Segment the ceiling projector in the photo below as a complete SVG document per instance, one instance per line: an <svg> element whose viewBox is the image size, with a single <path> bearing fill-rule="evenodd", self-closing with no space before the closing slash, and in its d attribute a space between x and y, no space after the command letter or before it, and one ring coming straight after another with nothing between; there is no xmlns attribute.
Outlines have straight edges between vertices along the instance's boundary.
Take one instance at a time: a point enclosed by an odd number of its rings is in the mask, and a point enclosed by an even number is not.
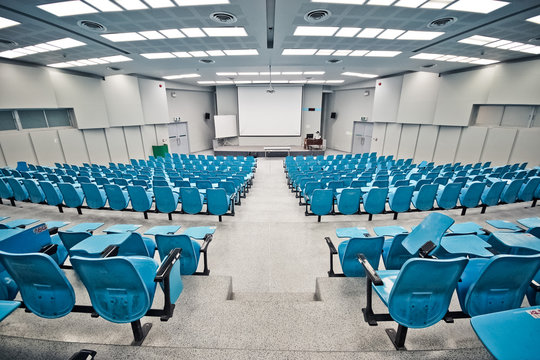
<svg viewBox="0 0 540 360"><path fill-rule="evenodd" d="M268 89L267 88L266 93L270 94L274 94L275 93L275 89L270 85Z"/></svg>

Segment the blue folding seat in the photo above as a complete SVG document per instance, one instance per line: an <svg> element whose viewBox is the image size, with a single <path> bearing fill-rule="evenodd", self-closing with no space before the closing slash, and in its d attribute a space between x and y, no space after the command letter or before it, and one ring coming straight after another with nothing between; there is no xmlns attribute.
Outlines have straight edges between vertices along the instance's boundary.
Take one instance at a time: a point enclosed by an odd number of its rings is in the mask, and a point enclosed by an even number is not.
<svg viewBox="0 0 540 360"><path fill-rule="evenodd" d="M385 237L375 237L353 238L342 241L338 246L337 252L338 254L343 274L348 277L365 277L365 271L358 259L358 254L363 254L373 268L378 269L384 238ZM331 276L335 275L332 268L330 269L329 274Z"/></svg>
<svg viewBox="0 0 540 360"><path fill-rule="evenodd" d="M36 203L44 203L45 199L45 195L43 191L36 180L32 179L24 179L23 182L24 186L28 192L29 196L31 202Z"/></svg>
<svg viewBox="0 0 540 360"><path fill-rule="evenodd" d="M458 298L463 312L470 316L474 316L518 308L521 306L526 292L533 278L540 268L540 254L530 256L516 255L497 255L487 259L471 259L468 264L457 287Z"/></svg>
<svg viewBox="0 0 540 360"><path fill-rule="evenodd" d="M463 257L451 259L426 259L416 258L407 260L400 270L383 270L375 271L365 258L361 260L368 277L367 291L366 295L367 303L366 308L362 309L366 321L371 325L376 325L378 321L392 320L398 323L398 329L387 332L396 350L406 350L405 346L406 336L408 328L424 328L434 325L444 318L448 311L452 295L467 264L468 260ZM372 306L372 288L388 309L389 317L379 314L374 314Z"/></svg>
<svg viewBox="0 0 540 360"><path fill-rule="evenodd" d="M524 180L522 179L518 179L516 180L512 180L507 183L502 192L500 196L500 200L502 203L506 203L508 204L513 203L517 200L520 189L524 182Z"/></svg>
<svg viewBox="0 0 540 360"><path fill-rule="evenodd" d="M29 200L29 196L28 192L25 187L22 186L21 181L20 183L18 179L11 177L6 179L8 180L9 185L13 192L15 200L20 201L27 201Z"/></svg>
<svg viewBox="0 0 540 360"><path fill-rule="evenodd" d="M7 178L3 177L4 178L0 178L0 202L2 198L3 199L7 199L10 200L12 206L15 206L15 200L13 194L13 192L11 188L7 182Z"/></svg>
<svg viewBox="0 0 540 360"><path fill-rule="evenodd" d="M358 213L360 208L361 189L357 188L345 188L342 192L336 195L336 200L338 209L341 214L349 215Z"/></svg>
<svg viewBox="0 0 540 360"><path fill-rule="evenodd" d="M469 185L461 189L459 197L460 203L462 207L462 211L461 216L465 215L467 208L473 208L478 206L480 202L483 192L485 188L485 183L479 182L474 182Z"/></svg>
<svg viewBox="0 0 540 360"><path fill-rule="evenodd" d="M53 206L57 206L61 214L63 211L62 207L63 201L63 196L59 189L57 185L49 181L40 181L39 184L44 193L47 204Z"/></svg>
<svg viewBox="0 0 540 360"><path fill-rule="evenodd" d="M409 211L412 197L414 190L414 186L398 186L390 189L388 195L388 201L390 209L394 212L394 220L398 218L398 213L403 212Z"/></svg>
<svg viewBox="0 0 540 360"><path fill-rule="evenodd" d="M83 204L85 197L83 192L80 187L76 187L72 184L66 183L57 183L58 187L63 196L64 202L67 207L76 208L79 214L82 214L81 207Z"/></svg>
<svg viewBox="0 0 540 360"><path fill-rule="evenodd" d="M172 214L177 208L179 200L179 194L173 191L171 187L165 186L154 186L153 191L155 200L156 208L159 212L167 213L169 220L172 220Z"/></svg>
<svg viewBox="0 0 540 360"><path fill-rule="evenodd" d="M107 201L107 196L104 190L98 188L97 184L89 183L82 183L81 186L86 198L86 202L89 208L96 209L104 208Z"/></svg>
<svg viewBox="0 0 540 360"><path fill-rule="evenodd" d="M433 206L438 189L438 184L425 184L421 186L419 191L414 191L411 201L415 208L421 211L432 210Z"/></svg>
<svg viewBox="0 0 540 360"><path fill-rule="evenodd" d="M183 275L209 275L210 271L208 268L207 257L207 252L208 246L212 239L213 238L211 234L205 236L204 241L202 245L188 236L183 234L158 234L155 236L158 252L162 261L172 249L178 248L182 248L182 255L180 259L180 273ZM203 272L196 273L198 267L201 252L202 254L203 252L204 266Z"/></svg>
<svg viewBox="0 0 540 360"><path fill-rule="evenodd" d="M518 200L523 201L532 201L534 198L534 194L537 188L539 188L540 184L540 177L530 177L521 187L518 194Z"/></svg>
<svg viewBox="0 0 540 360"><path fill-rule="evenodd" d="M131 200L131 203L133 210L144 213L144 218L148 219L147 212L151 209L153 202L153 196L152 192L146 190L143 186L135 185L131 185L127 187L128 194Z"/></svg>
<svg viewBox="0 0 540 360"><path fill-rule="evenodd" d="M388 188L371 188L368 193L362 194L363 201L364 211L369 214L369 221L371 221L373 214L379 214L385 211L386 200L388 193Z"/></svg>
<svg viewBox="0 0 540 360"><path fill-rule="evenodd" d="M1 300L0 303L0 322L8 316L21 305L21 301L13 301Z"/></svg>
<svg viewBox="0 0 540 360"><path fill-rule="evenodd" d="M490 186L485 188L481 197L482 203L482 209L481 213L485 213L486 207L491 206L498 205L501 194L504 189L506 185L506 181L495 181Z"/></svg>
<svg viewBox="0 0 540 360"><path fill-rule="evenodd" d="M66 231L60 231L59 230L58 235L62 243L68 252L68 254L71 248L92 235L90 232L85 232L87 231L82 232Z"/></svg>
<svg viewBox="0 0 540 360"><path fill-rule="evenodd" d="M462 188L462 184L458 183L450 183L441 188L443 189L439 188L436 198L439 208L447 210L452 209L456 207L459 195Z"/></svg>
<svg viewBox="0 0 540 360"><path fill-rule="evenodd" d="M343 181L341 180L333 180L328 182L326 188L330 189L333 191L334 197L337 193L336 190L339 189L345 188L345 185Z"/></svg>
<svg viewBox="0 0 540 360"><path fill-rule="evenodd" d="M321 220L321 216L329 214L333 211L333 200L334 198L333 191L329 189L315 189L312 194L310 201L310 207L312 213L318 216L318 222L322 221ZM306 205L306 215L308 215L307 204Z"/></svg>
<svg viewBox="0 0 540 360"><path fill-rule="evenodd" d="M207 191L207 208L210 213L218 216L220 223L222 220L222 215L226 214L230 208L231 215L234 215L234 199L231 199L231 196L227 195L226 191L222 188L213 189L209 188L205 191Z"/></svg>
<svg viewBox="0 0 540 360"><path fill-rule="evenodd" d="M104 185L104 189L109 203L110 208L114 210L123 210L127 208L130 201L129 195L127 191L123 190L121 186L114 184L110 184L108 185Z"/></svg>
<svg viewBox="0 0 540 360"><path fill-rule="evenodd" d="M180 197L182 204L182 212L190 214L196 214L202 211L203 206L204 202L204 195L199 192L199 189L195 188L187 187L180 187Z"/></svg>
<svg viewBox="0 0 540 360"><path fill-rule="evenodd" d="M301 200L304 199L304 203L305 205L310 204L312 195L313 195L314 190L319 189L323 189L324 185L321 179L321 182L311 180L306 182L301 191L301 196L299 199L299 205L303 205ZM333 190L332 193L333 195Z"/></svg>

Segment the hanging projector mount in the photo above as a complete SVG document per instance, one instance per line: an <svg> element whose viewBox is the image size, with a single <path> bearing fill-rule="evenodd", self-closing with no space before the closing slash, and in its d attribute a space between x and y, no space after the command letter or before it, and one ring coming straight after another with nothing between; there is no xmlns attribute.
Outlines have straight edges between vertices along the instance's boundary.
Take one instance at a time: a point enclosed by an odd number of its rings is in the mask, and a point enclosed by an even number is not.
<svg viewBox="0 0 540 360"><path fill-rule="evenodd" d="M272 78L271 65L269 65L269 71L270 81L268 89L267 88L266 93L270 94L274 94L275 92L275 90L272 85Z"/></svg>

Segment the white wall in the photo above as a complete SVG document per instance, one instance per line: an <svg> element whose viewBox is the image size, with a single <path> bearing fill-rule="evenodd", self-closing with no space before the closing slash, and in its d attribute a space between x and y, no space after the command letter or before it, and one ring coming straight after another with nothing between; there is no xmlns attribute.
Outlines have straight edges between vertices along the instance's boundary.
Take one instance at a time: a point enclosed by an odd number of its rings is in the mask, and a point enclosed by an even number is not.
<svg viewBox="0 0 540 360"><path fill-rule="evenodd" d="M306 134L310 133L315 134L316 132L321 130L322 104L322 86L304 86L302 96L301 139L305 138ZM309 107L315 109L315 111L309 111Z"/></svg>
<svg viewBox="0 0 540 360"><path fill-rule="evenodd" d="M238 120L238 92L236 86L220 86L216 88L216 99L217 115L237 115Z"/></svg>
<svg viewBox="0 0 540 360"><path fill-rule="evenodd" d="M0 63L0 109L35 108L56 108L57 104L54 89L46 67L36 67L24 66Z"/></svg>
<svg viewBox="0 0 540 360"><path fill-rule="evenodd" d="M395 122L397 118L397 113L402 90L403 76L392 77L394 78L377 79L376 84L374 97L373 114L373 122Z"/></svg>
<svg viewBox="0 0 540 360"><path fill-rule="evenodd" d="M126 75L114 75L106 78L102 85L105 97L110 126L119 126L144 125L144 118L141 99L140 95L138 79L134 77Z"/></svg>
<svg viewBox="0 0 540 360"><path fill-rule="evenodd" d="M167 96L164 82L160 81L144 79L138 79L138 83L140 92L140 96L143 113L144 121L145 124L161 124L170 122L168 115L167 102Z"/></svg>

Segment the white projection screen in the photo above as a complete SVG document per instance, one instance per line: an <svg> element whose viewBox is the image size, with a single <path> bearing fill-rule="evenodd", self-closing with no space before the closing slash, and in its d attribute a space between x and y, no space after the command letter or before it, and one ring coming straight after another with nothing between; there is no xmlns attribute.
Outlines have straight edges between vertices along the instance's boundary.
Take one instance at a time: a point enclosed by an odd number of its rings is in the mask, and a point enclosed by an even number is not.
<svg viewBox="0 0 540 360"><path fill-rule="evenodd" d="M238 136L237 126L236 115L215 115L214 118L215 134L215 138L219 139L220 138L234 137Z"/></svg>
<svg viewBox="0 0 540 360"><path fill-rule="evenodd" d="M274 93L270 94L266 92L267 87L238 87L239 120L240 136L301 136L301 130L302 87L276 87Z"/></svg>

